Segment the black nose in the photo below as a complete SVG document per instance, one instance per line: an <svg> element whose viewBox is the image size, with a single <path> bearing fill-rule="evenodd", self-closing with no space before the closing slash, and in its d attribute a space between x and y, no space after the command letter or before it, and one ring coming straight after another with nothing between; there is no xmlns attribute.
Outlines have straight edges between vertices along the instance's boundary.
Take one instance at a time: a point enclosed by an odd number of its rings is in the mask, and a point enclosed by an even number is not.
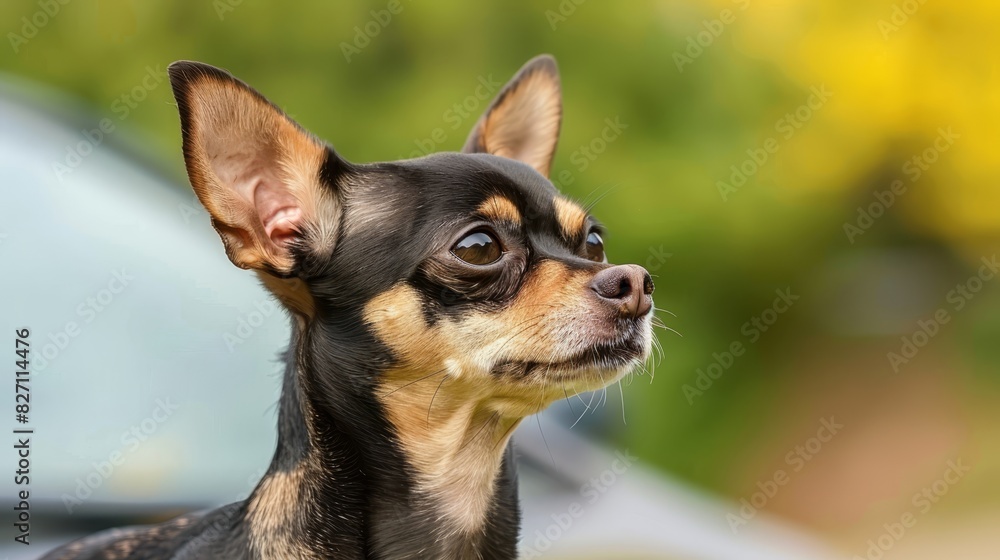
<svg viewBox="0 0 1000 560"><path fill-rule="evenodd" d="M598 296L609 303L619 308L621 314L625 316L640 317L648 313L652 306L652 300L650 296L655 288L649 274L643 267L636 265L620 265L607 268L599 272L592 280L591 287Z"/></svg>

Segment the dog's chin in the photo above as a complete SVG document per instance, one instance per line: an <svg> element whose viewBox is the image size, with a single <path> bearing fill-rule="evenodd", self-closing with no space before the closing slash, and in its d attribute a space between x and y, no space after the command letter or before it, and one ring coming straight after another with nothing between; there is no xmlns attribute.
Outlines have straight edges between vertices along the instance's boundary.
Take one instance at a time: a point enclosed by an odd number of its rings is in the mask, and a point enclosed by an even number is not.
<svg viewBox="0 0 1000 560"><path fill-rule="evenodd" d="M571 389L577 393L599 389L617 381L645 362L650 355L652 343L652 334L649 325L611 340L600 340L555 359L505 362L495 367L494 372L534 384L550 385Z"/></svg>

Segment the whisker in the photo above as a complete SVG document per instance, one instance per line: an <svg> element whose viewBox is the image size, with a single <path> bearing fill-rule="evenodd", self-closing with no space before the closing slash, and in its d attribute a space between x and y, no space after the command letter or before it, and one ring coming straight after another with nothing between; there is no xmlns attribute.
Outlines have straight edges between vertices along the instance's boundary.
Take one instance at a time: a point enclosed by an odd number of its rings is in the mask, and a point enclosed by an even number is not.
<svg viewBox="0 0 1000 560"><path fill-rule="evenodd" d="M656 351L656 357L653 361L653 371L661 363L664 357L664 351L661 343L655 336L652 340L653 342L653 346Z"/></svg>
<svg viewBox="0 0 1000 560"><path fill-rule="evenodd" d="M661 328L663 329L671 332L682 338L683 338L683 335L674 329L664 324L660 324L658 325L652 325L655 327Z"/></svg>
<svg viewBox="0 0 1000 560"><path fill-rule="evenodd" d="M627 425L625 410L624 392L622 387L621 380L619 380L618 385L620 390L621 402L622 410L623 424Z"/></svg>
<svg viewBox="0 0 1000 560"><path fill-rule="evenodd" d="M576 414L571 401L567 391L564 383L562 386L563 393L564 391L565 400L570 410L571 414ZM548 369L551 368L551 363L546 371L546 375L548 373Z"/></svg>
<svg viewBox="0 0 1000 560"><path fill-rule="evenodd" d="M510 343L514 341L517 336L530 329L535 327L543 321L547 316L544 312L529 318L511 328L516 329L524 325L524 328L509 336L502 346L493 354L496 356L500 356ZM526 308L539 307L545 307L550 310L563 308L567 305L561 303L555 304L548 303L544 304L535 304Z"/></svg>
<svg viewBox="0 0 1000 560"><path fill-rule="evenodd" d="M596 204L596 202L590 203L591 197L606 187L609 183L603 183L590 191L588 194L581 202L585 209L589 210L589 209L593 208L593 204ZM612 184L610 188L614 188L616 186Z"/></svg>
<svg viewBox="0 0 1000 560"><path fill-rule="evenodd" d="M536 420L543 442L550 457L551 462L553 467L557 467L555 461L551 451L549 447L542 428L540 420L540 416L536 413L535 416Z"/></svg>
<svg viewBox="0 0 1000 560"><path fill-rule="evenodd" d="M465 445L467 445L472 442L475 441L484 430L491 425L491 423L500 415L499 411L495 411L479 430L472 437L464 443L460 449L464 449Z"/></svg>
<svg viewBox="0 0 1000 560"><path fill-rule="evenodd" d="M427 416L427 423L429 427L429 421L434 400L435 400L436 396L444 383L448 378L446 375L441 381L433 394L428 407Z"/></svg>
<svg viewBox="0 0 1000 560"><path fill-rule="evenodd" d="M585 211L589 212L604 198L618 187L619 187L621 183L615 183L593 201L585 205Z"/></svg>
<svg viewBox="0 0 1000 560"><path fill-rule="evenodd" d="M544 315L540 315L531 318L513 327L516 328L523 326L520 330L508 336L506 340L493 354L493 356L501 356L506 348L515 341L516 337L525 332L539 325L544 320Z"/></svg>
<svg viewBox="0 0 1000 560"><path fill-rule="evenodd" d="M591 398L589 402L585 405L586 407L577 419L570 427L571 430L584 416L590 408L596 395L596 391L591 393ZM581 400L582 403L582 397Z"/></svg>
<svg viewBox="0 0 1000 560"><path fill-rule="evenodd" d="M598 370L598 375L602 385L602 394L600 399L598 402L598 406L602 407L606 405L607 395L607 389L606 382L602 373ZM596 349L594 352L596 362ZM591 413L596 412L596 407L595 406L595 410Z"/></svg>
<svg viewBox="0 0 1000 560"><path fill-rule="evenodd" d="M467 439L461 446L460 451L468 445L478 439L485 430L492 425L493 421L500 415L499 411L495 411L487 420L479 430L474 434L472 438Z"/></svg>
<svg viewBox="0 0 1000 560"><path fill-rule="evenodd" d="M444 373L448 370L444 369L441 369L437 371L419 378L415 380L405 384L391 391L385 395L387 397L398 391L424 380L436 375Z"/></svg>
<svg viewBox="0 0 1000 560"><path fill-rule="evenodd" d="M501 436L494 447L495 451L500 445L506 438L514 428L518 425L517 421L511 423L511 425Z"/></svg>

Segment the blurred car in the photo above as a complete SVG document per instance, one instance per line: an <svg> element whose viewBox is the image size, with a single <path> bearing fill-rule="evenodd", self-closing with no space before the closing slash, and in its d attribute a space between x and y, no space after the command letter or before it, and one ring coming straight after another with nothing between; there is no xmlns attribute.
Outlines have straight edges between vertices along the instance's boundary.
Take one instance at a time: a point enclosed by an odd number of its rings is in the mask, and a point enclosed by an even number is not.
<svg viewBox="0 0 1000 560"><path fill-rule="evenodd" d="M0 208L0 253L7 270L0 278L5 333L28 327L31 333L31 407L26 427L31 427L31 546L2 541L0 557L30 559L65 541L107 527L160 521L189 510L211 507L245 498L268 465L275 441L275 408L280 382L277 354L288 341L288 321L251 274L230 265L202 207L179 177L161 172L138 154L144 139L121 127L109 130L72 100L8 77L0 80L0 160L4 203ZM647 468L625 450L609 451L592 442L560 408L524 425L516 435L524 516L522 551L524 558L639 558L800 560L829 557L811 538L761 515L745 531L731 532L725 516L738 508L688 489ZM7 504L19 489L11 476L1 484Z"/></svg>

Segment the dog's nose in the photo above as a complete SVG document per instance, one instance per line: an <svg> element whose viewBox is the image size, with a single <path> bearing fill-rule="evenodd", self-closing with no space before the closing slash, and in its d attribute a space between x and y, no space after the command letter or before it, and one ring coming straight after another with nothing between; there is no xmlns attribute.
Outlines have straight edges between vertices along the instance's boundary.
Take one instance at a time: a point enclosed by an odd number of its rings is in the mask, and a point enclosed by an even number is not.
<svg viewBox="0 0 1000 560"><path fill-rule="evenodd" d="M600 298L619 308L621 314L625 316L640 317L649 312L652 306L651 295L655 287L649 274L643 267L636 265L619 265L607 268L597 273L591 283L591 287Z"/></svg>

